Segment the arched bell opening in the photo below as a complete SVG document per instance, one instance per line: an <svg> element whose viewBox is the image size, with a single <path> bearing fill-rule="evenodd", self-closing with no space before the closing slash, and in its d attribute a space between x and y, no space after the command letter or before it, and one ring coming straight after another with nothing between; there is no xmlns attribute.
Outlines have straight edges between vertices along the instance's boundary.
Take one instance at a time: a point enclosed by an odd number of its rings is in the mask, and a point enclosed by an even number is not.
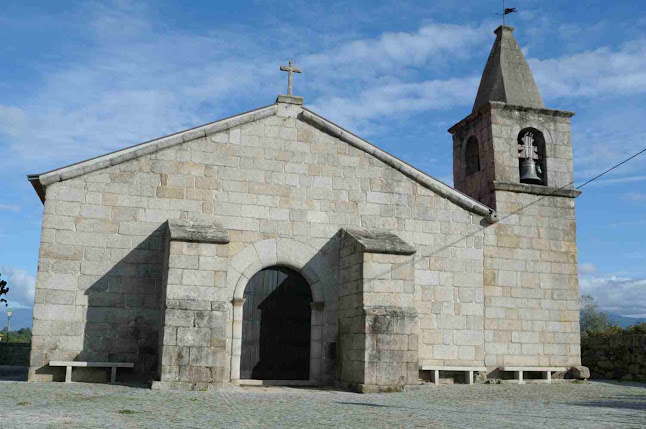
<svg viewBox="0 0 646 429"><path fill-rule="evenodd" d="M465 151L465 157L466 175L469 176L474 173L480 171L481 167L480 162L480 158L478 142L477 138L475 136L471 136L467 141Z"/></svg>
<svg viewBox="0 0 646 429"><path fill-rule="evenodd" d="M545 140L542 132L534 128L524 128L518 135L518 139L519 175L521 183L541 185L547 185L547 180L545 156Z"/></svg>
<svg viewBox="0 0 646 429"><path fill-rule="evenodd" d="M240 379L275 380L310 380L312 324L312 294L310 286L303 276L293 269L279 266L274 266L263 269L250 278L244 291L244 302L242 312L242 328L240 370Z"/></svg>

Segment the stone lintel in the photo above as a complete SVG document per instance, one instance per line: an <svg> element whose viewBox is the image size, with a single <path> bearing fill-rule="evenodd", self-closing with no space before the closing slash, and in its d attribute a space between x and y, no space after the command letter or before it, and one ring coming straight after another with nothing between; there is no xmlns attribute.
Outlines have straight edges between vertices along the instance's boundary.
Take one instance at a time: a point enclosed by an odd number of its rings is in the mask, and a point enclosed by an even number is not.
<svg viewBox="0 0 646 429"><path fill-rule="evenodd" d="M491 185L492 190L499 191L505 191L523 193L546 196L554 196L572 198L578 197L582 192L581 190L575 189L560 188L547 186L528 184L500 181L494 181Z"/></svg>
<svg viewBox="0 0 646 429"><path fill-rule="evenodd" d="M215 224L198 223L180 220L168 220L169 237L171 241L180 241L206 243L226 244L230 242L228 231L220 226Z"/></svg>
<svg viewBox="0 0 646 429"><path fill-rule="evenodd" d="M348 228L343 230L343 235L347 235L353 238L363 247L363 251L367 253L396 254L394 255L413 255L417 250L412 246L393 233L388 231L378 230L370 230L362 228Z"/></svg>
<svg viewBox="0 0 646 429"><path fill-rule="evenodd" d="M279 103L285 103L290 104L303 105L303 101L304 101L303 97L296 96L280 95L277 98L276 102Z"/></svg>

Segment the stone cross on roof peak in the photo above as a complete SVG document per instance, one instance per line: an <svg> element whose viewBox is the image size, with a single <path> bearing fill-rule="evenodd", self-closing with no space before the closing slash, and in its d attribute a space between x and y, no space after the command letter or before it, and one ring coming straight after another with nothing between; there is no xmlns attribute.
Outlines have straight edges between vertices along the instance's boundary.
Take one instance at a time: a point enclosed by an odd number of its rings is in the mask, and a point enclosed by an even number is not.
<svg viewBox="0 0 646 429"><path fill-rule="evenodd" d="M288 87L287 96L291 97L292 96L293 84L293 73L301 73L300 69L294 67L294 62L295 61L291 60L289 62L289 66L280 66L280 70L283 71L287 71L288 73Z"/></svg>

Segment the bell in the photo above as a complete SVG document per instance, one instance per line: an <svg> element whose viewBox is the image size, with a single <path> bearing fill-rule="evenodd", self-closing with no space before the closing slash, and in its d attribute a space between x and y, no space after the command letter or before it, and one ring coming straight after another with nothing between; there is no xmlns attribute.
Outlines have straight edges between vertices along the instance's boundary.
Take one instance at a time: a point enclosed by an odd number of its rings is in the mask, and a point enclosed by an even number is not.
<svg viewBox="0 0 646 429"><path fill-rule="evenodd" d="M536 165L532 158L524 158L521 163L520 168L520 182L530 184L542 184L542 180L538 175Z"/></svg>

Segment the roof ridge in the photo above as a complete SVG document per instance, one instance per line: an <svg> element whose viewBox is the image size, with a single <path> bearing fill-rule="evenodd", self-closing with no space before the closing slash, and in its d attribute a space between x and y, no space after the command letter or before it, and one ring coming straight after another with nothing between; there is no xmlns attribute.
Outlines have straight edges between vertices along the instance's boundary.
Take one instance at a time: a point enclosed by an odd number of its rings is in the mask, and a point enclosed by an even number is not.
<svg viewBox="0 0 646 429"><path fill-rule="evenodd" d="M118 164L164 149L225 130L276 114L277 104L272 104L192 128L121 149L102 155L38 174L32 174L27 176L43 202L45 197L43 187L53 183L66 180Z"/></svg>
<svg viewBox="0 0 646 429"><path fill-rule="evenodd" d="M45 197L44 187L53 183L70 179L131 160L173 146L271 116L277 113L278 103L267 106L236 115L183 131L155 139L40 174L29 175L28 179L44 203ZM381 149L308 109L302 106L302 112L297 118L310 122L324 131L371 155L425 187L467 210L486 217L491 222L497 221L497 215L494 210L476 200Z"/></svg>

